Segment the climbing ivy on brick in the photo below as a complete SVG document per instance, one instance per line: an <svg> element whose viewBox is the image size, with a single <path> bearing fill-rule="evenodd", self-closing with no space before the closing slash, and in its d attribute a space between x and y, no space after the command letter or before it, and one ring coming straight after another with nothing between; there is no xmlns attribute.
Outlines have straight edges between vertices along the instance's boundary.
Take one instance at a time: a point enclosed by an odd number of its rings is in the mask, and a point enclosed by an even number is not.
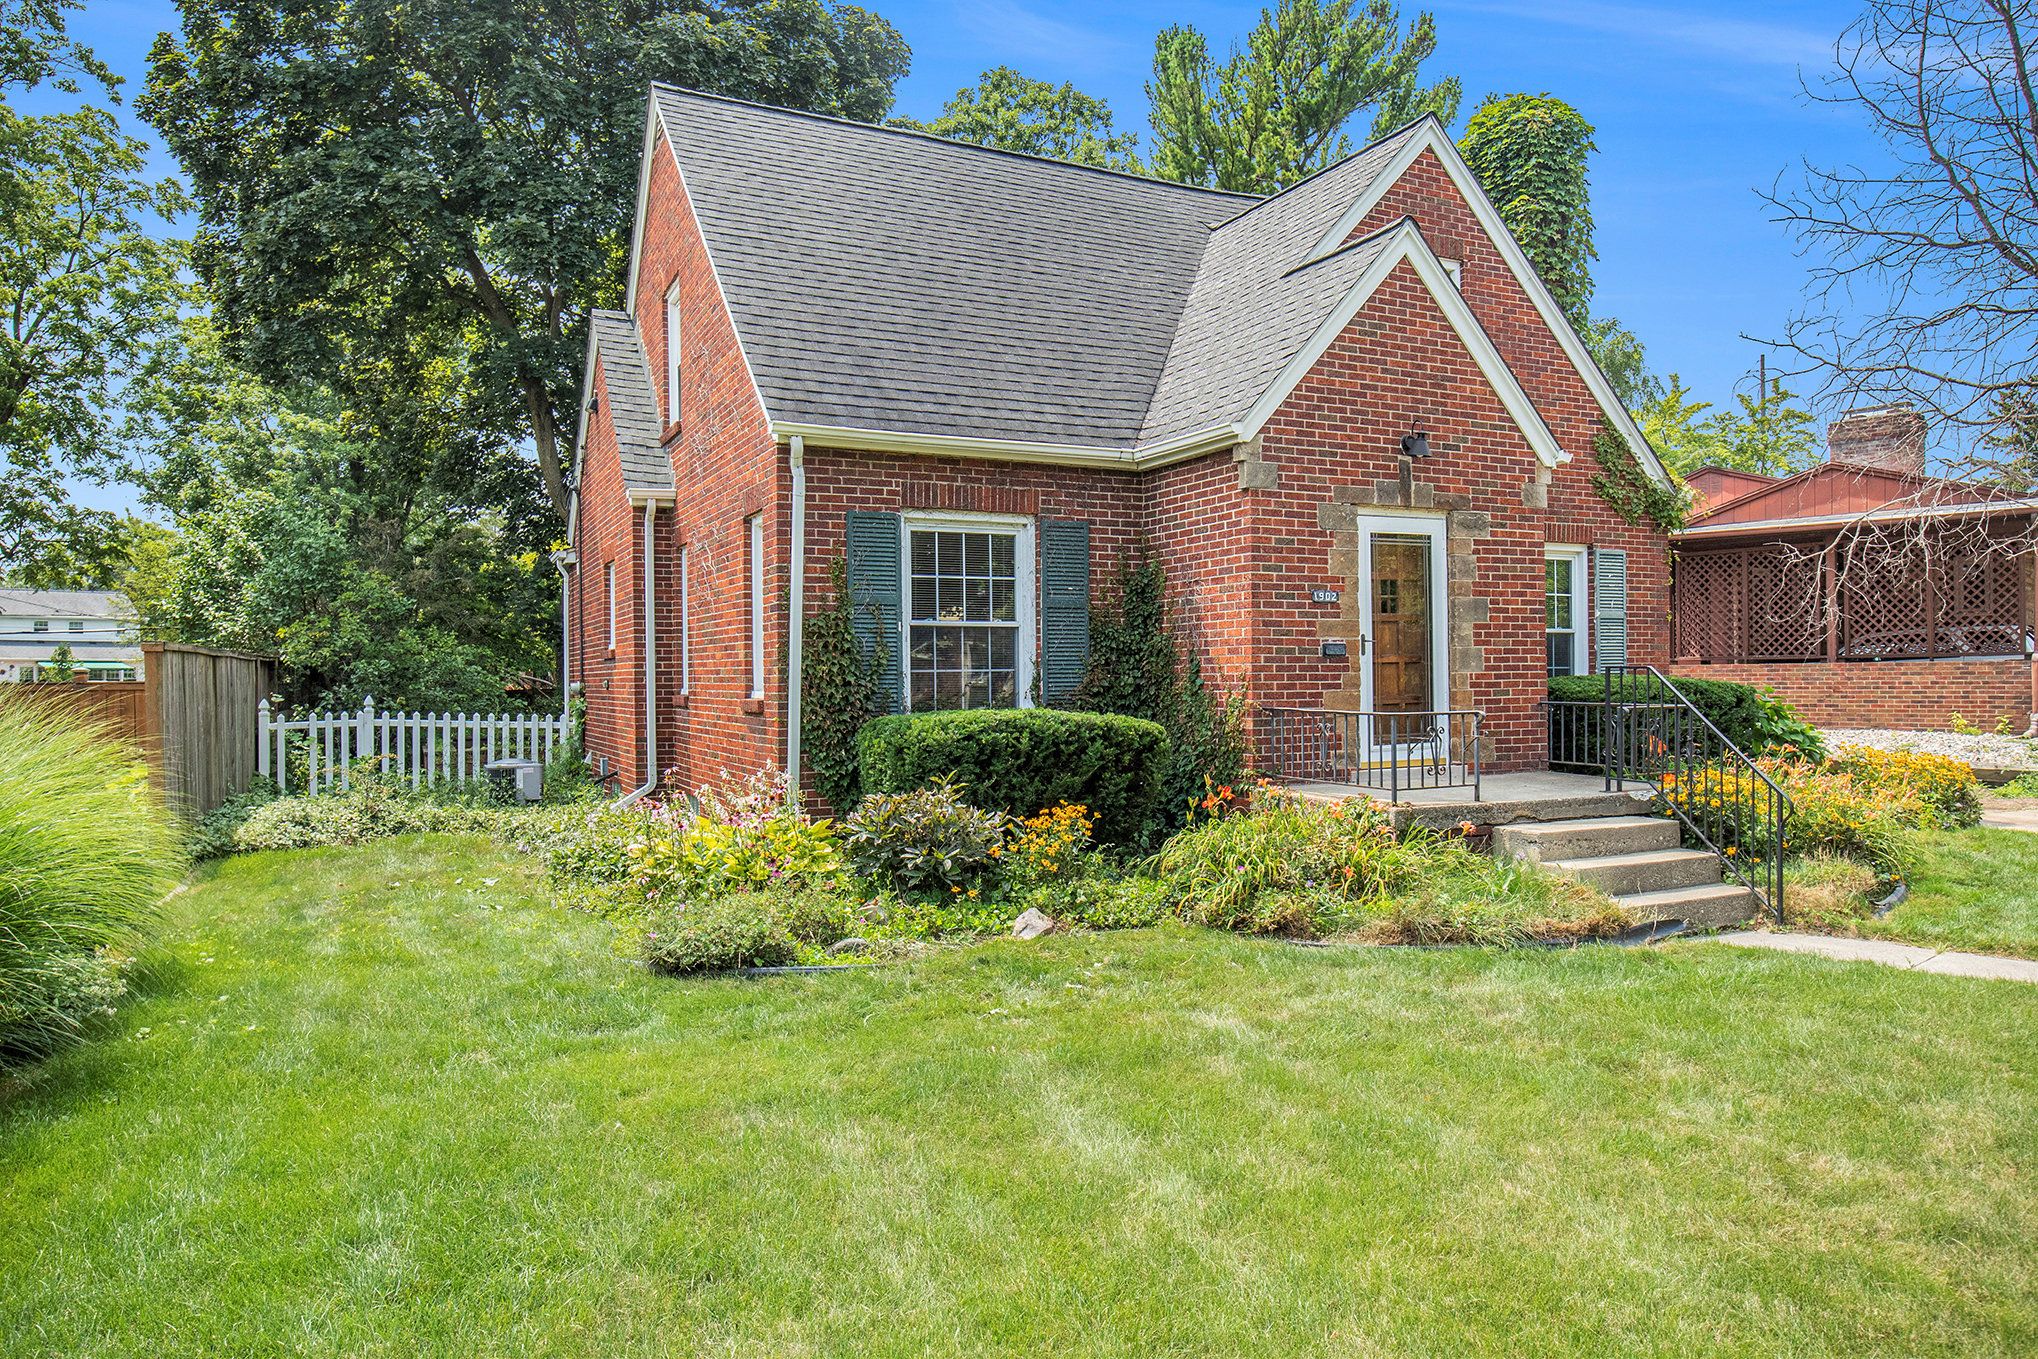
<svg viewBox="0 0 2038 1359"><path fill-rule="evenodd" d="M838 813L845 813L861 799L861 788L857 736L862 726L886 710L880 676L890 657L882 643L867 657L854 630L854 605L847 584L847 559L838 556L829 567L831 597L822 609L806 620L802 648L802 748L805 763L812 769L819 791Z"/></svg>
<svg viewBox="0 0 2038 1359"><path fill-rule="evenodd" d="M1598 494L1631 524L1649 519L1667 533L1683 526L1687 502L1680 488L1659 483L1646 474L1630 445L1605 417L1593 439L1593 452L1601 470L1593 476L1591 483Z"/></svg>

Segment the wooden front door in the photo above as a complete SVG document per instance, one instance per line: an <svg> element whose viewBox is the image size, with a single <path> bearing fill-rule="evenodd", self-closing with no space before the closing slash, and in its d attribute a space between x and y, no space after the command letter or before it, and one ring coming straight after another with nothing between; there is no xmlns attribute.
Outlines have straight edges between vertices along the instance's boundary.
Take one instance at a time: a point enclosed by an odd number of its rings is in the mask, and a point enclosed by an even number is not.
<svg viewBox="0 0 2038 1359"><path fill-rule="evenodd" d="M1370 654L1371 709L1384 713L1433 711L1432 655L1434 642L1431 567L1432 538L1427 534L1376 533L1370 536L1369 559L1371 619Z"/></svg>

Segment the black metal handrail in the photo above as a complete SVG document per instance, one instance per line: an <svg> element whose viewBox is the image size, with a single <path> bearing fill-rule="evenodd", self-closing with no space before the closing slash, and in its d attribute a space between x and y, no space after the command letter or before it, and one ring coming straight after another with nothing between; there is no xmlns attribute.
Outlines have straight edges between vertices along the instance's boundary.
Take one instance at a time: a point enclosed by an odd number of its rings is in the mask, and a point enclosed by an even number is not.
<svg viewBox="0 0 2038 1359"><path fill-rule="evenodd" d="M1259 762L1262 772L1283 780L1332 782L1386 791L1394 802L1405 792L1470 786L1476 801L1481 793L1481 754L1483 713L1476 711L1382 712L1261 706L1259 710Z"/></svg>
<svg viewBox="0 0 2038 1359"><path fill-rule="evenodd" d="M1552 767L1598 768L1609 792L1631 781L1647 783L1661 807L1677 816L1687 837L1718 856L1726 873L1756 894L1779 924L1783 918L1783 863L1786 828L1793 807L1787 793L1683 694L1671 679L1652 666L1611 666L1604 669L1602 696L1598 701L1548 701Z"/></svg>

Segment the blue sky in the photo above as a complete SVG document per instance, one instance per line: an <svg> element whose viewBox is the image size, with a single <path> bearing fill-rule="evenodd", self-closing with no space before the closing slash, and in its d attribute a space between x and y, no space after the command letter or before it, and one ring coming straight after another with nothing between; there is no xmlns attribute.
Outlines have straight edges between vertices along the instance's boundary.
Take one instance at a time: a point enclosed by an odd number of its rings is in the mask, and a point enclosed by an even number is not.
<svg viewBox="0 0 2038 1359"><path fill-rule="evenodd" d="M1433 6L1439 41L1431 70L1460 76L1466 92L1465 113L1486 92L1547 91L1571 101L1598 128L1592 187L1598 249L1596 315L1618 315L1645 341L1653 369L1679 372L1700 398L1724 403L1737 385L1751 386L1758 349L1741 336L1777 334L1800 294L1806 268L1755 192L1811 162L1874 162L1879 150L1863 124L1844 111L1809 104L1800 93L1800 76L1815 81L1830 65L1833 42L1858 11L1852 4L1681 1L1632 6L1599 0L1453 0ZM863 0L899 28L914 50L913 72L900 88L898 112L925 118L986 67L1007 63L1036 78L1070 82L1110 102L1121 127L1145 129L1145 92L1154 33L1170 23L1192 23L1221 51L1256 23L1259 6L1173 0L1169 3L1083 4L1066 0ZM139 87L152 36L176 24L175 6L162 0L88 0L72 29Z"/></svg>

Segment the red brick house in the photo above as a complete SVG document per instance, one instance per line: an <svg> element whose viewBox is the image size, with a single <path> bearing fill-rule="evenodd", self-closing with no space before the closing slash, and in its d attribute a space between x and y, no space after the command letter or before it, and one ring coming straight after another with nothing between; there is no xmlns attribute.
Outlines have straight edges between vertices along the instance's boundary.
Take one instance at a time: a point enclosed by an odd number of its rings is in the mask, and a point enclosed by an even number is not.
<svg viewBox="0 0 2038 1359"><path fill-rule="evenodd" d="M1722 468L1703 468L1689 479L1698 508L1676 538L1673 651L1681 674L1771 686L1817 725L1847 728L1944 729L1955 713L1985 727L2006 720L2020 733L2038 713L2038 672L2034 672L2033 524L2038 503L1991 486L1926 473L1926 421L1908 405L1851 410L1829 426L1827 461L1791 476L1773 477Z"/></svg>
<svg viewBox="0 0 2038 1359"><path fill-rule="evenodd" d="M826 593L830 564L846 555L868 642L885 641L889 700L906 710L1058 701L1082 678L1093 597L1130 553L1158 553L1209 680L1265 706L1400 714L1479 709L1489 770L1542 767L1545 674L1669 657L1667 540L1652 524L1628 522L1595 491L1595 441L1609 421L1648 477L1663 471L1436 121L1417 122L1283 193L1258 200L660 87L652 90L625 309L593 317L571 532L569 673L588 699L587 744L632 786L784 764L797 749L800 624Z"/></svg>

